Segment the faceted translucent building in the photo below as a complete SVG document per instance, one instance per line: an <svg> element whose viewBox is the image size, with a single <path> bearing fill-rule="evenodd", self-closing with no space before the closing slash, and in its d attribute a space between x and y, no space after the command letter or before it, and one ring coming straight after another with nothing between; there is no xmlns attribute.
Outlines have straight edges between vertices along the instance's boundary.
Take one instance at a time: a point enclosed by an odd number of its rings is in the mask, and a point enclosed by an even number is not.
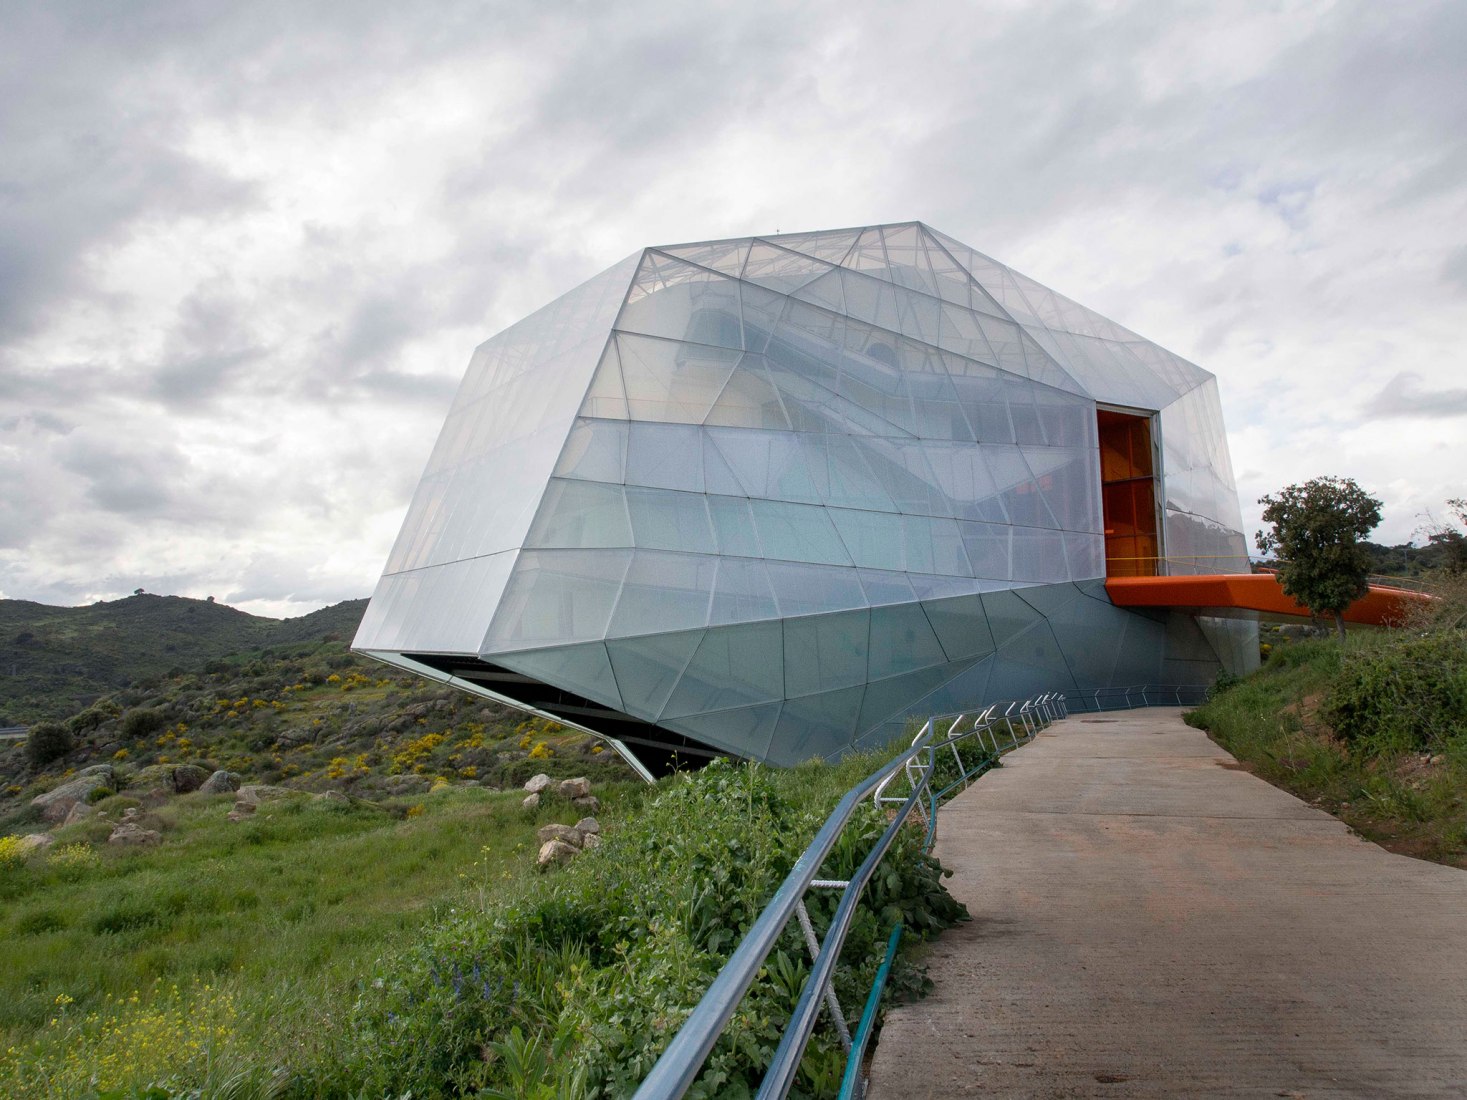
<svg viewBox="0 0 1467 1100"><path fill-rule="evenodd" d="M1254 623L1113 606L1103 586L1107 575L1248 572L1245 546L1214 376L921 223L645 248L477 348L355 642L357 650L609 737L650 771L720 753L786 764L891 740L906 717L1058 689L1079 700L1087 690L1125 684L1201 684L1258 659Z"/></svg>

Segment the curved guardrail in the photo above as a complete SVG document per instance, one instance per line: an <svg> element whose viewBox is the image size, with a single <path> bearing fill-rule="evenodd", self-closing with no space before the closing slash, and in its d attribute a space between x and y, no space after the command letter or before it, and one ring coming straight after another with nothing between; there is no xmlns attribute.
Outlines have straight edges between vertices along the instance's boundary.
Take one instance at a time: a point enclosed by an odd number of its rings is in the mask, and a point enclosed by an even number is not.
<svg viewBox="0 0 1467 1100"><path fill-rule="evenodd" d="M991 768L1001 753L999 726L1004 728L1009 750L1029 741L1044 726L1068 713L1065 697L1056 692L1026 700L987 706L984 710L930 717L909 747L848 792L835 808L634 1095L636 1100L678 1100L688 1090L791 918L797 918L814 963L757 1095L761 1098L783 1098L789 1092L822 1007L828 1009L848 1058L840 1096L858 1096L864 1087L859 1068L901 934L901 923L892 930L887 949L854 1035L850 1034L831 980L862 893L889 848L914 811L926 817L926 849L934 842L940 798ZM849 880L822 880L815 877L860 803L870 795L878 807L896 807L883 834ZM822 944L815 932L803 900L811 888L840 890L841 896ZM910 790L904 795L887 793L904 777ZM956 777L948 781L945 750L956 764ZM961 746L969 740L979 747L966 761ZM945 778L939 791L933 782L940 765Z"/></svg>

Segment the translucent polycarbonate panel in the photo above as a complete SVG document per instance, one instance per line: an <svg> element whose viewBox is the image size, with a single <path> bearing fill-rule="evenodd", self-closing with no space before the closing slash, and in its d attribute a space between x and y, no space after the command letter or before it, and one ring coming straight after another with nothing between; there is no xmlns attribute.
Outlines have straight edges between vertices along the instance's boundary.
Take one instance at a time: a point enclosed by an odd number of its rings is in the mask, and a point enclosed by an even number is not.
<svg viewBox="0 0 1467 1100"><path fill-rule="evenodd" d="M643 636L633 639L607 641L606 648L625 712L648 721L656 721L683 672L703 638L703 631L692 631Z"/></svg>
<svg viewBox="0 0 1467 1100"><path fill-rule="evenodd" d="M955 598L927 600L922 606L947 659L951 661L982 657L994 650L994 642L980 598L975 595Z"/></svg>
<svg viewBox="0 0 1467 1100"><path fill-rule="evenodd" d="M512 569L517 554L508 552L381 577L352 643L355 648L377 650L417 650L427 652L477 652Z"/></svg>
<svg viewBox="0 0 1467 1100"><path fill-rule="evenodd" d="M851 558L857 566L873 569L899 571L907 568L903 519L902 515L886 512L831 508L826 510Z"/></svg>
<svg viewBox="0 0 1467 1100"><path fill-rule="evenodd" d="M659 251L698 266L705 267L735 277L741 273L752 242L748 239L711 242L659 248Z"/></svg>
<svg viewBox="0 0 1467 1100"><path fill-rule="evenodd" d="M1066 555L1063 535L1057 531L1018 527L1014 527L1012 544L1013 580L1044 584L1072 580Z"/></svg>
<svg viewBox="0 0 1467 1100"><path fill-rule="evenodd" d="M1244 536L1216 383L1209 379L1160 412L1164 494L1166 506L1163 536L1167 571L1174 574L1248 572L1247 542Z"/></svg>
<svg viewBox="0 0 1467 1100"><path fill-rule="evenodd" d="M700 429L688 425L633 422L629 427L629 434L625 480L628 484L701 493L705 491L702 456L704 443Z"/></svg>
<svg viewBox="0 0 1467 1100"><path fill-rule="evenodd" d="M832 265L804 254L788 250L766 240L757 240L752 243L746 259L741 279L783 294L791 294L834 269Z"/></svg>
<svg viewBox="0 0 1467 1100"><path fill-rule="evenodd" d="M761 556L760 545L754 528L748 498L717 495L709 495L706 499L719 555L756 558Z"/></svg>
<svg viewBox="0 0 1467 1100"><path fill-rule="evenodd" d="M1013 580L1013 528L1005 524L958 521L958 526L964 542L965 550L974 577L1000 581Z"/></svg>
<svg viewBox="0 0 1467 1100"><path fill-rule="evenodd" d="M623 637L687 629L706 625L710 598L717 569L717 558L686 554L664 553L636 550L617 600L608 629L608 637Z"/></svg>
<svg viewBox="0 0 1467 1100"><path fill-rule="evenodd" d="M1055 583L1025 586L1014 590L1014 594L1025 603L1032 607L1044 618L1048 619L1080 598L1082 594L1075 584Z"/></svg>
<svg viewBox="0 0 1467 1100"><path fill-rule="evenodd" d="M724 463L733 473L738 487L734 491L750 497L806 503L820 503L820 497L799 437L796 433L765 431L745 431L721 428L707 428L707 432ZM708 491L720 491L710 486Z"/></svg>
<svg viewBox="0 0 1467 1100"><path fill-rule="evenodd" d="M776 618L779 613L767 567L763 561L723 557L718 560L718 569L709 614L709 625L717 625L755 620Z"/></svg>
<svg viewBox="0 0 1467 1100"><path fill-rule="evenodd" d="M862 610L844 613L807 616L784 620L785 694L790 696L811 694L864 683L867 677L869 635L872 611Z"/></svg>
<svg viewBox="0 0 1467 1100"><path fill-rule="evenodd" d="M749 707L664 719L661 724L705 743L745 757L762 760L768 759L768 751L783 704L776 702Z"/></svg>
<svg viewBox="0 0 1467 1100"><path fill-rule="evenodd" d="M912 583L908 575L904 573L864 569L859 569L858 575L865 594L867 604L874 607L884 604L903 603L911 603L917 599Z"/></svg>
<svg viewBox="0 0 1467 1100"><path fill-rule="evenodd" d="M703 420L704 425L789 430L791 425L782 401L770 378L762 356L747 352L729 377Z"/></svg>
<svg viewBox="0 0 1467 1100"><path fill-rule="evenodd" d="M785 668L782 629L778 621L720 627L708 630L682 674L663 711L663 717L674 718L707 711L722 710L779 700L785 696Z"/></svg>
<svg viewBox="0 0 1467 1100"><path fill-rule="evenodd" d="M551 548L629 547L633 545L632 534L623 487L595 482L551 478L537 517L526 538L526 547Z"/></svg>
<svg viewBox="0 0 1467 1100"><path fill-rule="evenodd" d="M849 565L853 563L825 508L773 500L754 499L749 502L764 558L832 565Z"/></svg>
<svg viewBox="0 0 1467 1100"><path fill-rule="evenodd" d="M873 608L871 612L867 680L874 680L946 663L948 658L924 612L921 604L908 604Z"/></svg>
<svg viewBox="0 0 1467 1100"><path fill-rule="evenodd" d="M619 331L739 350L743 348L739 283L734 279L649 250L638 272L616 324Z"/></svg>
<svg viewBox="0 0 1467 1100"><path fill-rule="evenodd" d="M702 424L741 358L741 351L669 339L660 339L627 333L618 333L615 339L628 416L634 421L658 421L689 424Z"/></svg>
<svg viewBox="0 0 1467 1100"><path fill-rule="evenodd" d="M808 760L829 758L848 750L853 741L865 689L864 685L816 695L787 700L784 704L769 750L769 761L779 766L792 766Z"/></svg>
<svg viewBox="0 0 1467 1100"><path fill-rule="evenodd" d="M587 388L635 264L633 256L482 344L475 352L384 571L390 573L479 556L520 546Z"/></svg>
<svg viewBox="0 0 1467 1100"><path fill-rule="evenodd" d="M1258 623L1252 620L1201 616L1197 619L1199 627L1212 646L1224 668L1235 675L1245 675L1257 669L1259 664Z"/></svg>
<svg viewBox="0 0 1467 1100"><path fill-rule="evenodd" d="M633 553L626 550L526 550L519 555L480 651L485 654L603 638Z"/></svg>
<svg viewBox="0 0 1467 1100"><path fill-rule="evenodd" d="M970 661L936 666L873 682L867 683L857 723L857 742L867 733L891 717L920 714L921 701L946 682L970 666Z"/></svg>
<svg viewBox="0 0 1467 1100"><path fill-rule="evenodd" d="M855 569L769 560L766 566L781 616L805 615L865 606L864 594Z"/></svg>
<svg viewBox="0 0 1467 1100"><path fill-rule="evenodd" d="M620 484L625 478L629 426L625 421L577 419L566 442L554 471L557 476Z"/></svg>
<svg viewBox="0 0 1467 1100"><path fill-rule="evenodd" d="M1002 590L983 594L981 600L995 647L1002 648L1019 635L1035 626L1042 620L1032 606L1021 599L1016 591Z"/></svg>
<svg viewBox="0 0 1467 1100"><path fill-rule="evenodd" d="M1035 627L1012 639L994 654L988 689L991 696L1014 699L1030 698L1046 691L1058 690L1068 692L1076 690L1077 686L1055 636L1046 622L1040 621Z"/></svg>
<svg viewBox="0 0 1467 1100"><path fill-rule="evenodd" d="M496 662L514 671L574 693L599 704L621 711L625 705L619 692L605 644L597 642L569 647L539 649L534 651L500 655Z"/></svg>
<svg viewBox="0 0 1467 1100"><path fill-rule="evenodd" d="M704 554L715 554L717 549L709 519L706 497L701 494L670 491L629 486L625 490L635 546L643 548Z"/></svg>

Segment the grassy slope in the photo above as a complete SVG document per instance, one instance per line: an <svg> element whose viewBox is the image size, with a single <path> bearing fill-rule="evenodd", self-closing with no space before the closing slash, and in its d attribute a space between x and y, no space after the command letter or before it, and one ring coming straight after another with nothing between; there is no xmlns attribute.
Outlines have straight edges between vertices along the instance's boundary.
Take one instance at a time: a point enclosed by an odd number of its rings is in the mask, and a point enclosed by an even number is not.
<svg viewBox="0 0 1467 1100"><path fill-rule="evenodd" d="M1376 756L1345 746L1317 713L1341 667L1341 647L1333 639L1301 642L1277 648L1260 671L1220 693L1189 717L1254 773L1338 816L1363 836L1396 852L1467 868L1467 737L1457 738L1429 753L1409 752ZM1392 635L1350 635L1352 651L1394 644Z"/></svg>
<svg viewBox="0 0 1467 1100"><path fill-rule="evenodd" d="M71 867L39 856L26 864L0 863L0 1046L0 1096L83 1096L92 1072L103 1071L102 1086L161 1079L182 1069L195 1083L218 1083L236 1072L264 1082L273 1066L330 1057L322 1048L346 1041L338 1020L355 998L358 980L379 953L401 950L425 926L459 906L481 907L532 873L536 826L552 820L574 821L580 811L552 800L533 813L520 807L521 793L462 788L376 805L345 806L303 796L265 806L251 819L226 821L231 796L184 795L148 815L166 836L160 848L118 851L103 845ZM598 787L608 824L639 803L645 789L638 781ZM197 1019L219 1029L192 1051ZM58 840L77 842L85 826L77 825Z"/></svg>

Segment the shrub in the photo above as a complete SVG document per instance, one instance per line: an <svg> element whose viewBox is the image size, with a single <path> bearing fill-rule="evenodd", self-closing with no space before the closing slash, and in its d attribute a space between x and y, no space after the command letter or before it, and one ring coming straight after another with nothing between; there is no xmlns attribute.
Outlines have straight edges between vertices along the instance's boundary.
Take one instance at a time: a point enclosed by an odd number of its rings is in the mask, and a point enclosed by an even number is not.
<svg viewBox="0 0 1467 1100"><path fill-rule="evenodd" d="M136 708L126 712L122 717L120 731L123 738L130 740L136 740L151 735L165 726L166 720L162 712L154 708Z"/></svg>
<svg viewBox="0 0 1467 1100"><path fill-rule="evenodd" d="M458 912L431 929L406 957L389 961L358 1003L351 1029L361 1092L390 1093L522 1095L527 1080L554 1066L550 1082L591 1098L627 1095L641 1080L765 905L829 810L830 801L812 793L815 773L798 770L775 781L765 768L716 761L695 775L674 778L637 818L560 872L534 880L523 893L485 912ZM923 829L905 829L865 895L837 971L837 989L847 1010L858 1013L895 921L922 935L953 924L964 912L940 884L941 867L921 850ZM798 926L792 921L689 1096L751 1095L780 1038L810 966ZM822 877L848 878L886 825L886 817L865 804L820 872ZM811 1040L802 1070L801 1092L825 1095L838 1080L845 1057L828 1020ZM818 934L824 935L838 900L834 894L814 891L806 901ZM904 963L900 972L910 987L914 972Z"/></svg>
<svg viewBox="0 0 1467 1100"><path fill-rule="evenodd" d="M1453 632L1404 640L1388 646L1346 654L1320 714L1342 738L1373 754L1404 750L1441 749L1450 738L1467 735L1467 636Z"/></svg>
<svg viewBox="0 0 1467 1100"><path fill-rule="evenodd" d="M71 731L64 725L58 722L40 722L30 728L26 738L26 757L32 768L39 769L67 754L73 747L74 743Z"/></svg>

